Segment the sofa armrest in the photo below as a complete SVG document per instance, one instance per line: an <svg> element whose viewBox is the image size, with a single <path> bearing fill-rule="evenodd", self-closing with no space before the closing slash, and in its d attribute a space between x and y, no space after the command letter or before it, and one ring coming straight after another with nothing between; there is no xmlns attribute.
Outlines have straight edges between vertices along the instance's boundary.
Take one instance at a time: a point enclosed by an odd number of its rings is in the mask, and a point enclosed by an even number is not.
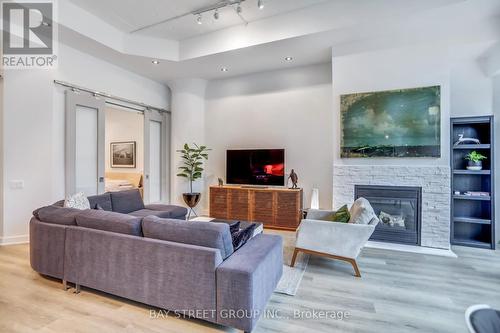
<svg viewBox="0 0 500 333"><path fill-rule="evenodd" d="M256 324L260 316L265 309L267 302L274 291L282 275L283 265L283 242L280 236L264 234L259 234L251 239L241 248L224 261L216 270L217 286L217 319L218 323L250 332Z"/></svg>
<svg viewBox="0 0 500 333"><path fill-rule="evenodd" d="M307 209L307 214L306 218L310 220L327 220L331 221L332 218L336 211L328 210L313 209L309 209L308 211Z"/></svg>
<svg viewBox="0 0 500 333"><path fill-rule="evenodd" d="M324 253L355 259L359 254L361 250L374 231L375 225L369 225L345 223L303 219L301 222L297 231L297 238L296 247Z"/></svg>

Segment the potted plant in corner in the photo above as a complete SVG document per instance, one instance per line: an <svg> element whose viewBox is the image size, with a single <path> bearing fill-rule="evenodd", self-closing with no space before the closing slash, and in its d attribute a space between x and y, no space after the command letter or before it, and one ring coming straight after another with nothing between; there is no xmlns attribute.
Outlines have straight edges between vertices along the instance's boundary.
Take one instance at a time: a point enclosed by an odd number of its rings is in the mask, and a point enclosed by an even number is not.
<svg viewBox="0 0 500 333"><path fill-rule="evenodd" d="M475 151L472 151L465 156L465 159L468 161L467 166L467 170L477 171L482 170L482 160L487 159L487 157Z"/></svg>
<svg viewBox="0 0 500 333"><path fill-rule="evenodd" d="M179 167L179 172L176 176L187 178L189 181L190 188L190 193L183 193L183 200L190 209L188 216L188 221L192 212L196 217L197 215L194 209L201 199L201 193L197 192L193 192L193 182L202 177L203 167L203 160L208 160L208 153L209 149L205 146L199 146L193 143L194 147L190 147L186 142L182 150L178 150L183 160L183 165Z"/></svg>

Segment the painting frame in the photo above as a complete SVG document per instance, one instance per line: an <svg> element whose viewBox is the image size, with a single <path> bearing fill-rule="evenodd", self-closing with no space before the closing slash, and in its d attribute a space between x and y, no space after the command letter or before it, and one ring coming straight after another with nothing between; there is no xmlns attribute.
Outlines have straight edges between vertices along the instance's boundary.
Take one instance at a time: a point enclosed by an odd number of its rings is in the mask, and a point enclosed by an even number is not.
<svg viewBox="0 0 500 333"><path fill-rule="evenodd" d="M136 141L121 141L117 142L110 142L110 164L111 168L136 168Z"/></svg>
<svg viewBox="0 0 500 333"><path fill-rule="evenodd" d="M340 95L340 158L441 158L441 147L442 126L441 111L441 85L428 86L345 94Z"/></svg>

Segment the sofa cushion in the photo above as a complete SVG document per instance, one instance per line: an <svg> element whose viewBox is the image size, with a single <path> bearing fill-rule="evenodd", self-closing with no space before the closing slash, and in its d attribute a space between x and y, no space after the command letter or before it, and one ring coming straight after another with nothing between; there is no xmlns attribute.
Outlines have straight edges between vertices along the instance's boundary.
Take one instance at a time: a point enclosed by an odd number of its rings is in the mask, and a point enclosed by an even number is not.
<svg viewBox="0 0 500 333"><path fill-rule="evenodd" d="M140 210L145 208L142 198L138 189L131 190L114 192L110 192L113 211L120 213L127 214L131 212Z"/></svg>
<svg viewBox="0 0 500 333"><path fill-rule="evenodd" d="M37 219L43 222L64 225L76 225L76 216L82 212L82 210L73 208L68 208L51 205L51 206L42 207L34 211L33 214Z"/></svg>
<svg viewBox="0 0 500 333"><path fill-rule="evenodd" d="M347 206L348 205L344 205L335 212L332 218L332 221L335 222L348 223L350 219L350 213Z"/></svg>
<svg viewBox="0 0 500 333"><path fill-rule="evenodd" d="M360 224L364 224L366 225L371 224L373 219L378 219L372 207L367 199L361 197L356 200L351 207L350 212L350 218L349 223Z"/></svg>
<svg viewBox="0 0 500 333"><path fill-rule="evenodd" d="M141 209L127 214L138 217L155 216L162 218L170 218L171 213L167 211L159 211L147 209Z"/></svg>
<svg viewBox="0 0 500 333"><path fill-rule="evenodd" d="M97 209L98 204L103 210L109 211L113 211L110 193L104 193L104 194L92 196L89 196L88 199L90 203L90 208L93 209Z"/></svg>
<svg viewBox="0 0 500 333"><path fill-rule="evenodd" d="M257 225L254 222L247 227L243 229L237 231L233 233L231 233L232 238L232 242L234 251L236 251L240 248L253 236L255 229Z"/></svg>
<svg viewBox="0 0 500 333"><path fill-rule="evenodd" d="M76 217L76 224L82 227L107 231L138 236L142 236L141 225L141 218L119 213L111 212L103 210L97 210L92 209L88 210L82 211Z"/></svg>
<svg viewBox="0 0 500 333"><path fill-rule="evenodd" d="M169 216L167 217L174 218L180 218L184 219L188 212L187 208L179 206L174 205L158 204L150 204L145 206L145 208L150 210L159 211L169 212Z"/></svg>
<svg viewBox="0 0 500 333"><path fill-rule="evenodd" d="M79 193L74 194L67 197L64 203L64 207L70 208L74 208L82 210L86 209L90 209L90 203L88 199L83 192L79 192Z"/></svg>
<svg viewBox="0 0 500 333"><path fill-rule="evenodd" d="M174 219L163 219L153 216L148 216L143 219L142 226L144 237L176 242L181 243L201 246L219 249L223 259L227 258L234 252L232 242L229 225L224 223L204 222L186 221Z"/></svg>

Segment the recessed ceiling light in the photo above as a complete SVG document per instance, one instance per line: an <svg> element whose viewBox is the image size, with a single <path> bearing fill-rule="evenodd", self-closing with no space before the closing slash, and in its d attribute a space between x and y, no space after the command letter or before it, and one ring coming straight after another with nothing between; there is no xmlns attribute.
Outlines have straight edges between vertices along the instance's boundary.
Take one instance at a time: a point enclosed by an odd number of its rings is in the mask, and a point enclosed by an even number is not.
<svg viewBox="0 0 500 333"><path fill-rule="evenodd" d="M228 70L228 68L226 67L221 67L220 71L221 70L223 72L227 72Z"/></svg>
<svg viewBox="0 0 500 333"><path fill-rule="evenodd" d="M197 24L201 25L202 23L202 15L200 14L199 13L196 20Z"/></svg>
<svg viewBox="0 0 500 333"><path fill-rule="evenodd" d="M155 59L153 61L152 59L152 63L155 65L157 65L161 62L159 60Z"/></svg>
<svg viewBox="0 0 500 333"><path fill-rule="evenodd" d="M284 58L286 62L287 61L292 61L293 59L293 57L288 56Z"/></svg>

